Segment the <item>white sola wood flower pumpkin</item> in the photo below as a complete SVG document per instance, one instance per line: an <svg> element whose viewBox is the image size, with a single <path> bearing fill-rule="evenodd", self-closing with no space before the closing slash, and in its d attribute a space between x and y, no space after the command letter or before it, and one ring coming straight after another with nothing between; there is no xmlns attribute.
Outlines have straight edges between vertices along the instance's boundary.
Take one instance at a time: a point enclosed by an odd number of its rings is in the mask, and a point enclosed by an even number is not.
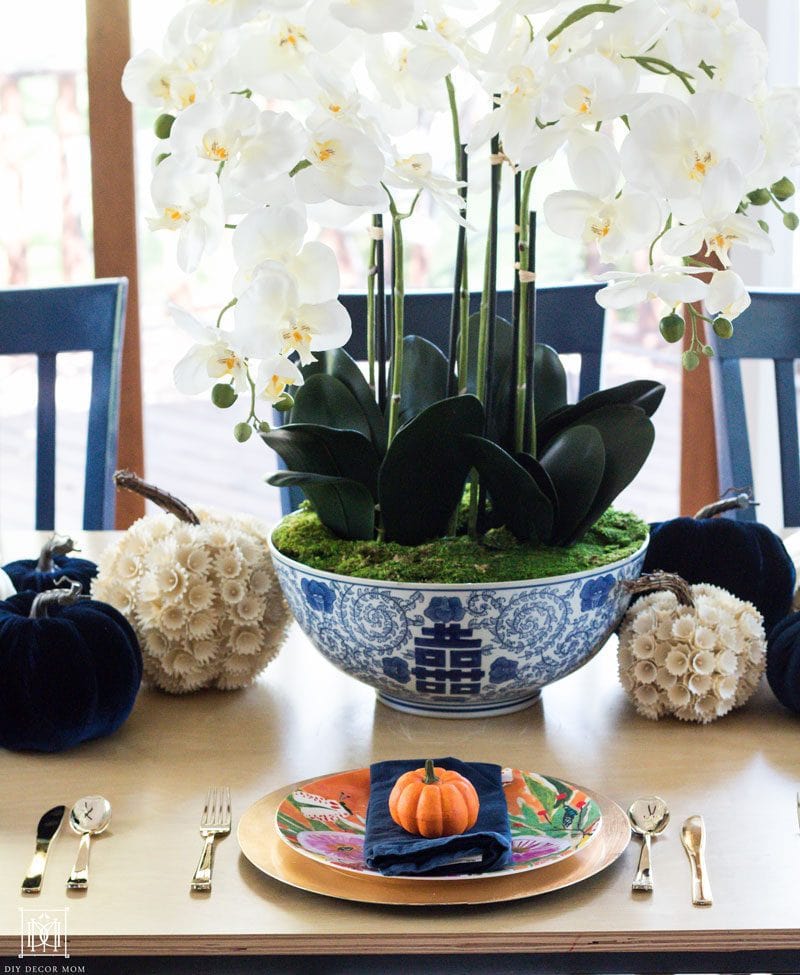
<svg viewBox="0 0 800 975"><path fill-rule="evenodd" d="M754 606L711 584L688 585L680 577L660 573L644 577L628 587L635 592L648 592L630 607L620 628L618 656L620 681L641 715L655 720L668 714L687 721L707 723L744 704L754 692L765 669L766 640L761 615Z"/></svg>
<svg viewBox="0 0 800 975"><path fill-rule="evenodd" d="M231 690L249 684L278 653L290 615L276 579L268 547L266 529L255 519L203 511L194 512L181 502L124 471L116 474L117 485L136 491L160 505L165 512L141 518L102 554L92 594L121 611L134 627L141 645L146 679L167 692L182 693L208 687Z"/></svg>

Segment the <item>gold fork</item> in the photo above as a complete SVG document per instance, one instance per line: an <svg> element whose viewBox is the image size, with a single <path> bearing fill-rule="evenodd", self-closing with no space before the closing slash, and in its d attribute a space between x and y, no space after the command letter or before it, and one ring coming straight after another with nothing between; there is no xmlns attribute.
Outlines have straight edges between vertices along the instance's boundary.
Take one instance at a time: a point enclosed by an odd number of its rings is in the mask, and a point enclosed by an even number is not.
<svg viewBox="0 0 800 975"><path fill-rule="evenodd" d="M226 836L231 830L231 808L230 791L227 786L223 788L209 788L201 818L200 833L204 841L204 847L190 886L193 891L210 891L212 886L211 881L213 862L214 841L217 836Z"/></svg>

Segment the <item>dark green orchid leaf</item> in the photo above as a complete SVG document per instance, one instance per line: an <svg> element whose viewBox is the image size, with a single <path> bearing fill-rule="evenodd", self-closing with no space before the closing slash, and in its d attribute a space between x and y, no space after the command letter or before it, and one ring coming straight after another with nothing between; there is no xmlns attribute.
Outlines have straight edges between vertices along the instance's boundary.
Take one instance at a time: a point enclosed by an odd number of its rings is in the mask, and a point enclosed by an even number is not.
<svg viewBox="0 0 800 975"><path fill-rule="evenodd" d="M587 414L605 405L628 405L638 407L649 417L653 415L663 399L665 388L661 383L649 380L636 380L590 394L577 403L558 410L543 420L537 422L537 438L541 449L560 431L575 424Z"/></svg>
<svg viewBox="0 0 800 975"><path fill-rule="evenodd" d="M513 455L515 460L524 468L550 502L553 510L554 524L558 524L559 514L559 502L555 486L548 473L537 459L527 453L520 452Z"/></svg>
<svg viewBox="0 0 800 975"><path fill-rule="evenodd" d="M559 506L556 528L553 538L555 544L562 544L564 540L572 537L587 515L603 482L606 460L603 438L594 426L579 425L569 428L554 437L541 457L541 464L551 479L558 496Z"/></svg>
<svg viewBox="0 0 800 975"><path fill-rule="evenodd" d="M375 395L356 361L342 348L316 353L318 359L304 367L302 371L307 381L311 375L329 374L344 384L359 404L370 428L372 441L381 455L385 453L387 442L387 423L377 403Z"/></svg>
<svg viewBox="0 0 800 975"><path fill-rule="evenodd" d="M539 421L565 406L567 402L567 378L565 369L557 352L552 347L538 342L535 347L534 360L534 392L535 414Z"/></svg>
<svg viewBox="0 0 800 975"><path fill-rule="evenodd" d="M377 482L380 459L372 442L364 435L351 430L338 430L314 424L302 424L292 423L261 434L262 439L278 453L290 471L326 475L354 480L364 485L373 497L377 498Z"/></svg>
<svg viewBox="0 0 800 975"><path fill-rule="evenodd" d="M373 540L375 528L375 503L373 497L364 485L351 479L318 474L290 471L279 471L268 479L269 484L280 487L301 487L323 524L338 537L350 540Z"/></svg>
<svg viewBox="0 0 800 975"><path fill-rule="evenodd" d="M428 340L419 336L413 335L404 337L399 421L401 426L405 425L434 403L447 398L448 390L449 365L446 357L438 347Z"/></svg>
<svg viewBox="0 0 800 975"><path fill-rule="evenodd" d="M522 465L503 449L489 439L474 435L464 436L465 449L470 465L476 469L490 496L494 520L507 528L521 541L536 540L543 543L548 543L553 533L554 521L553 508L549 499Z"/></svg>
<svg viewBox="0 0 800 975"><path fill-rule="evenodd" d="M332 375L324 373L318 373L308 377L303 385L296 390L294 405L291 411L291 423L313 424L340 430L354 430L368 439L372 439L372 431L368 420L358 401L343 383Z"/></svg>
<svg viewBox="0 0 800 975"><path fill-rule="evenodd" d="M588 512L569 538L565 539L564 544L571 544L580 538L611 505L618 495L629 485L639 472L648 457L654 441L655 433L652 421L640 407L624 404L613 404L604 406L582 417L579 425L589 425L595 428L602 438L605 451L605 468L602 482Z"/></svg>
<svg viewBox="0 0 800 975"><path fill-rule="evenodd" d="M448 523L462 497L469 466L463 447L464 435L481 433L484 425L483 408L475 396L465 395L439 401L426 409L399 431L390 445L380 470L378 488L381 518L386 540L408 545L415 545L446 534Z"/></svg>

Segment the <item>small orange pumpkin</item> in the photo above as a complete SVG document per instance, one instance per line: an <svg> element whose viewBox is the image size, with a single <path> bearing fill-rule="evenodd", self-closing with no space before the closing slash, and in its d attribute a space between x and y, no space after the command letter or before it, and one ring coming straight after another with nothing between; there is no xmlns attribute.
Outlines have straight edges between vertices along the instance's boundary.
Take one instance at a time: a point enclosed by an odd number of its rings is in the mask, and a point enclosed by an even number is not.
<svg viewBox="0 0 800 975"><path fill-rule="evenodd" d="M433 760L428 759L423 768L405 773L398 778L389 797L389 809L392 819L407 832L427 838L433 838L461 834L476 824L479 810L479 800L476 790L470 781L457 772L434 766Z"/></svg>

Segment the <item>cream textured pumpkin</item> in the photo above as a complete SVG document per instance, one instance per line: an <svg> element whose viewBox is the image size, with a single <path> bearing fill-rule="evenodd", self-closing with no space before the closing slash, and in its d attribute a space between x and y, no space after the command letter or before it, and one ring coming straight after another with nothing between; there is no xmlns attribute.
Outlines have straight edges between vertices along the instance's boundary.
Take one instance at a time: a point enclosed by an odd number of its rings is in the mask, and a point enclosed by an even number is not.
<svg viewBox="0 0 800 975"><path fill-rule="evenodd" d="M619 633L618 663L620 680L641 715L656 720L668 714L687 721L707 723L744 704L755 690L765 669L766 642L761 614L753 606L710 584L686 586L693 605L684 605L672 590L651 592L636 601L627 612Z"/></svg>
<svg viewBox="0 0 800 975"><path fill-rule="evenodd" d="M166 692L183 693L207 687L231 689L248 685L277 654L291 616L278 584L269 552L266 529L254 518L185 509L200 523L193 524L172 513L150 514L138 520L101 556L92 594L121 611L134 627L142 648L145 678ZM159 500L152 492L146 496Z"/></svg>

